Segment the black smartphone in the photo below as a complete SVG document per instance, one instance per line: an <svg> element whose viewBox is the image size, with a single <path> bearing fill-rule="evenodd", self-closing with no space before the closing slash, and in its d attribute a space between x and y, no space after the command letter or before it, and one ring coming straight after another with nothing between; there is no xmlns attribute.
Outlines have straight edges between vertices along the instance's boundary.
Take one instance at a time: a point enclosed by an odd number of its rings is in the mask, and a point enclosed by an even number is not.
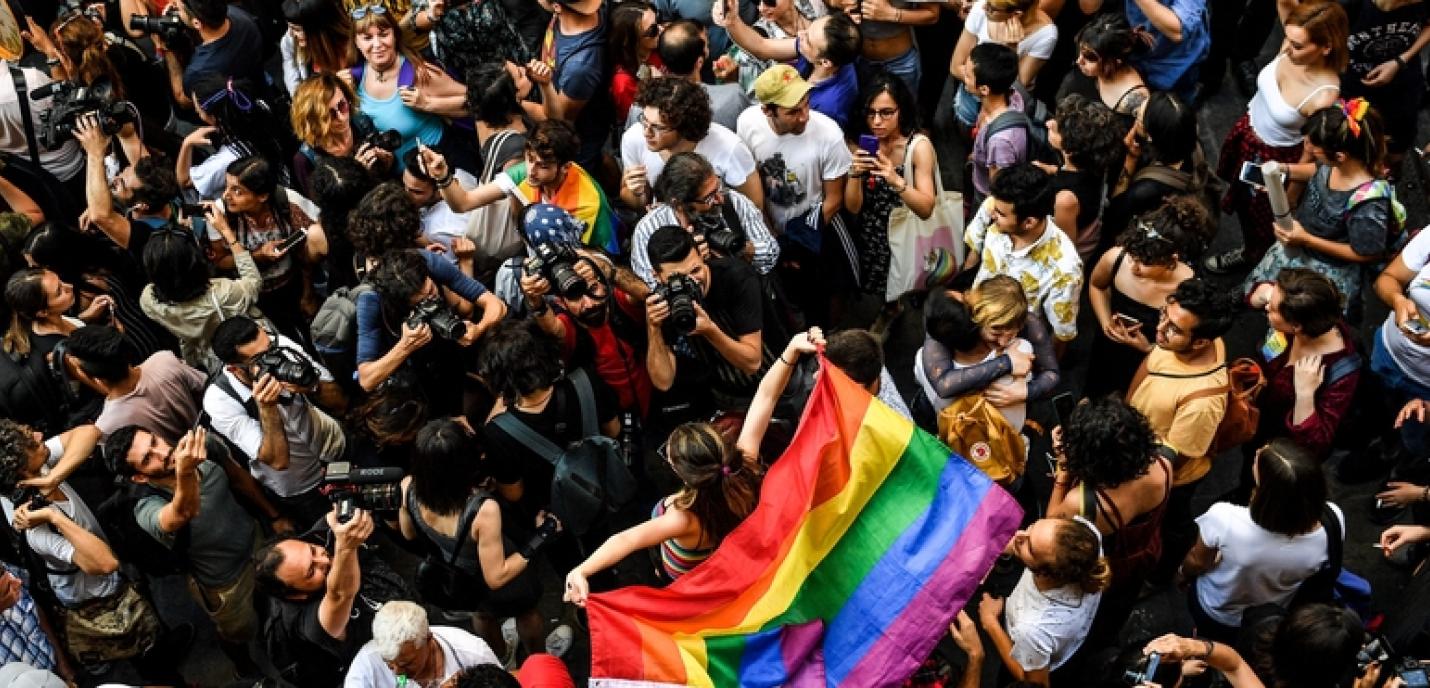
<svg viewBox="0 0 1430 688"><path fill-rule="evenodd" d="M300 229L281 241L276 248L279 255L283 255L306 239L306 230Z"/></svg>
<svg viewBox="0 0 1430 688"><path fill-rule="evenodd" d="M1259 164L1247 161L1242 164L1239 176L1240 180L1248 184L1264 187L1265 183L1264 175Z"/></svg>
<svg viewBox="0 0 1430 688"><path fill-rule="evenodd" d="M1064 392L1058 394L1053 397L1052 401L1055 417L1055 426L1062 426L1068 421L1076 405L1076 400L1071 392Z"/></svg>

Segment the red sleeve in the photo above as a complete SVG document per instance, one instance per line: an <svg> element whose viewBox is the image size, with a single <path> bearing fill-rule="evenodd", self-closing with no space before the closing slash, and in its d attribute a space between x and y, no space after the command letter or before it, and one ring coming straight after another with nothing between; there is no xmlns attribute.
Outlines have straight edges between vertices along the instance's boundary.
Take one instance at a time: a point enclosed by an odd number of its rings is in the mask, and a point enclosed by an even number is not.
<svg viewBox="0 0 1430 688"><path fill-rule="evenodd" d="M1293 440L1306 449L1323 458L1328 454L1341 420L1351 405L1361 372L1357 371L1346 375L1331 385L1317 390L1315 397L1314 413L1299 425L1293 424L1294 406L1287 414L1285 422Z"/></svg>
<svg viewBox="0 0 1430 688"><path fill-rule="evenodd" d="M564 332L561 343L561 353L563 360L569 362L574 354L577 342L576 335L576 329L577 325L569 314L563 312L559 312L555 315L561 322L564 328Z"/></svg>
<svg viewBox="0 0 1430 688"><path fill-rule="evenodd" d="M611 87L615 107L615 111L620 118L620 124L624 124L625 120L637 94L639 83L635 76L623 69L618 68L612 79Z"/></svg>

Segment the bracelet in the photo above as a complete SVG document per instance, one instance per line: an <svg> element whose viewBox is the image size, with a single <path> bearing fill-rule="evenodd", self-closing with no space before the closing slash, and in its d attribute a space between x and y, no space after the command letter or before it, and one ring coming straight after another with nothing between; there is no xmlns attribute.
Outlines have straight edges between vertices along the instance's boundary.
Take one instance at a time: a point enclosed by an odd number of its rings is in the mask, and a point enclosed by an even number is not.
<svg viewBox="0 0 1430 688"><path fill-rule="evenodd" d="M779 361L792 368L795 366L795 362L790 362L784 359L783 354L778 356Z"/></svg>
<svg viewBox="0 0 1430 688"><path fill-rule="evenodd" d="M1398 54L1393 58L1400 68L1405 68L1407 65L1407 61Z"/></svg>
<svg viewBox="0 0 1430 688"><path fill-rule="evenodd" d="M444 189L448 187L453 183L455 176L453 173L449 173L444 177L440 179L434 180L434 185L440 189Z"/></svg>
<svg viewBox="0 0 1430 688"><path fill-rule="evenodd" d="M1214 644L1211 640L1203 639L1202 640L1206 647L1206 652L1202 659L1208 659L1213 652L1214 648Z"/></svg>

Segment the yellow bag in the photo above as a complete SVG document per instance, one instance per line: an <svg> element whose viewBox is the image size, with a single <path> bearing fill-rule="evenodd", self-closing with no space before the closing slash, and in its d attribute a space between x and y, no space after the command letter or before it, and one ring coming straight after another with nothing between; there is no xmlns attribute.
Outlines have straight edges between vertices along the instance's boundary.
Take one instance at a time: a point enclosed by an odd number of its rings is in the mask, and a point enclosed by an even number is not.
<svg viewBox="0 0 1430 688"><path fill-rule="evenodd" d="M999 410L985 399L980 392L960 396L938 414L938 436L953 450L963 456L1000 485L1008 488L1023 474L1026 466L1026 456L1023 437L1008 421Z"/></svg>

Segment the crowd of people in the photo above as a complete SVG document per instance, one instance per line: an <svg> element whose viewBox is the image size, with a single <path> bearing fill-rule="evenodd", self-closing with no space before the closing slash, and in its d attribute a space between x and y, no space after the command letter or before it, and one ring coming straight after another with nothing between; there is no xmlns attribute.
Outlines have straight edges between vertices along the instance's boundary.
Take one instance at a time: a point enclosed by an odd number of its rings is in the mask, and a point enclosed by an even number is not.
<svg viewBox="0 0 1430 688"><path fill-rule="evenodd" d="M1430 13L1423 0L91 0L17 0L10 5L24 45L0 44L0 326L0 682L9 685L195 685L193 656L245 686L572 686L586 676L587 596L633 583L664 585L698 569L762 502L762 478L790 443L821 369L836 369L986 471L1026 507L1024 526L909 686L1425 686L1430 646L1430 478L1430 235L1410 225L1395 188L1416 148ZM1370 513L1384 559L1415 574L1374 609L1365 581L1344 567L1352 514ZM1167 592L1193 623L1129 641L1124 631L1140 601ZM1211 131L1198 112L1226 83L1249 100L1229 131ZM179 580L214 642L156 602L155 590ZM1333 504L1331 485L1380 481L1373 508ZM1254 350L1239 351L1226 335L1238 324L1258 329ZM1210 495L1208 476L1226 461L1230 490ZM914 329L912 358L885 344ZM1281 39L1270 61L1258 61L1265 35ZM1201 139L1223 139L1213 160Z"/></svg>

